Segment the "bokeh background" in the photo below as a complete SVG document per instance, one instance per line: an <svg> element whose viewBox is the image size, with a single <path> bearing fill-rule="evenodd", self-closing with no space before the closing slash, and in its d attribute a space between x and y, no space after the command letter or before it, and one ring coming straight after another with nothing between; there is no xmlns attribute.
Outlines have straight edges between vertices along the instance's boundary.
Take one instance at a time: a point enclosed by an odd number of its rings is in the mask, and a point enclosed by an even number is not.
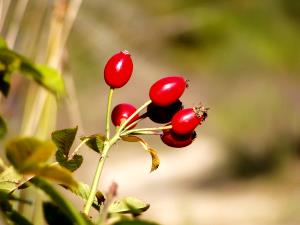
<svg viewBox="0 0 300 225"><path fill-rule="evenodd" d="M68 99L59 104L58 128L80 125L80 135L103 132L106 101L108 89L103 79L103 67L110 56L121 50L130 50L134 63L134 75L125 87L116 91L112 103L130 102L137 106L148 100L148 89L153 82L166 75L183 75L191 81L191 85L182 98L186 108L202 102L211 108L207 120L197 131L198 137L192 145L183 149L173 149L163 145L158 137L145 138L159 151L161 162L159 170L149 174L150 156L135 143L118 143L111 152L104 170L101 186L106 191L113 180L119 184L118 196L132 195L143 199L151 204L149 211L143 216L167 225L300 225L300 118L300 0L167 0L161 1L127 0L112 1L96 0L83 0L82 4L67 43L65 62L69 75L66 81L70 93ZM42 52L46 37L41 31L47 22L54 1L30 0L27 6L15 44L15 50L39 61L38 55ZM10 126L9 137L18 134L23 111L24 94L28 85L27 81L17 80L12 96L4 102L6 106L5 112ZM75 175L90 184L97 161L97 154L84 149L85 163ZM1 34L7 36L15 18L17 2L26 0L12 0ZM144 121L143 126L155 126L150 121Z"/></svg>

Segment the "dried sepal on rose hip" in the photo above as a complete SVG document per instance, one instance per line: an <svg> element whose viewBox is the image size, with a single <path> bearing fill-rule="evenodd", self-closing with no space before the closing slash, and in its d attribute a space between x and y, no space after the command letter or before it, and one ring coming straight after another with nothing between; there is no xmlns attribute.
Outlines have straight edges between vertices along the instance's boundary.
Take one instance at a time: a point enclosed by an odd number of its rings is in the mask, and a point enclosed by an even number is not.
<svg viewBox="0 0 300 225"><path fill-rule="evenodd" d="M120 126L122 122L129 118L136 110L136 109L132 104L128 103L122 103L117 105L116 105L112 111L111 116L112 121L115 126ZM133 122L139 118L139 115L137 114L130 120L128 124L129 124Z"/></svg>
<svg viewBox="0 0 300 225"><path fill-rule="evenodd" d="M183 108L182 102L179 100L178 100L170 105L164 107L156 105L153 103L152 103L147 107L147 111L146 116L148 116L149 119L156 123L165 124L165 123L169 123L176 112L177 112Z"/></svg>
<svg viewBox="0 0 300 225"><path fill-rule="evenodd" d="M186 147L192 143L196 137L197 136L195 131L194 131L191 133L185 135L181 135L174 133L175 132L171 129L169 130L164 130L162 135L160 136L163 143L171 147L178 148Z"/></svg>
<svg viewBox="0 0 300 225"><path fill-rule="evenodd" d="M106 83L112 88L120 88L124 86L129 80L132 74L133 70L133 63L130 55L128 51L124 50L112 56L107 62L104 69L104 78Z"/></svg>
<svg viewBox="0 0 300 225"><path fill-rule="evenodd" d="M166 106L170 105L178 100L182 95L185 89L188 85L186 80L181 76L169 76L161 79L155 82L151 87L149 91L149 96L152 101L155 105L163 107Z"/></svg>
<svg viewBox="0 0 300 225"><path fill-rule="evenodd" d="M206 119L207 115L207 111L208 109L201 105L190 108L186 108L179 111L174 115L171 122L172 128L172 129L176 134L185 135L190 133L194 131L197 126L203 121Z"/></svg>

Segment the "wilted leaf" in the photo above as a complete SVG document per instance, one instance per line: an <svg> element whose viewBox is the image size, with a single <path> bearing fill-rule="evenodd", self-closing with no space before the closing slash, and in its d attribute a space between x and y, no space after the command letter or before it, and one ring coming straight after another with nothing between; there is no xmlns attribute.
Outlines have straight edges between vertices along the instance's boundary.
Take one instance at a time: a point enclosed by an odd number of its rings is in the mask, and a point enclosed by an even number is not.
<svg viewBox="0 0 300 225"><path fill-rule="evenodd" d="M148 203L143 202L143 201L133 197L126 197L122 199L114 201L109 207L108 210L109 213L119 213L123 214L127 213L135 215L138 215L147 210L150 206Z"/></svg>
<svg viewBox="0 0 300 225"><path fill-rule="evenodd" d="M145 144L145 141L141 138L137 136L129 135L131 136L127 135L129 136L121 136L122 140L129 142L144 142Z"/></svg>
<svg viewBox="0 0 300 225"><path fill-rule="evenodd" d="M131 220L127 219L123 220L122 220L115 223L112 225L159 225L159 224L152 222L143 220L135 219Z"/></svg>
<svg viewBox="0 0 300 225"><path fill-rule="evenodd" d="M146 151L150 153L152 162L151 163L151 168L150 172L152 172L158 168L160 164L160 160L158 156L157 151L149 146L147 142L141 138L137 136L133 136L132 135L128 136L121 136L122 140L129 142L139 142Z"/></svg>
<svg viewBox="0 0 300 225"><path fill-rule="evenodd" d="M53 141L59 150L62 151L65 156L68 157L70 149L75 139L78 128L79 127L74 127L76 128L69 128L67 129L59 130L52 132L51 136Z"/></svg>
<svg viewBox="0 0 300 225"><path fill-rule="evenodd" d="M83 141L87 141L85 142L87 146L98 153L101 153L103 149L105 140L106 139L104 135L100 134L94 134L96 135L84 136L80 138Z"/></svg>
<svg viewBox="0 0 300 225"><path fill-rule="evenodd" d="M73 225L73 222L63 213L59 207L54 204L50 202L44 202L43 204L43 208L44 216L48 224L49 225L56 225L60 224L67 225Z"/></svg>
<svg viewBox="0 0 300 225"><path fill-rule="evenodd" d="M151 156L152 162L151 169L150 173L151 172L155 170L159 167L160 163L160 159L159 158L156 150L152 148L149 148L148 150Z"/></svg>
<svg viewBox="0 0 300 225"><path fill-rule="evenodd" d="M0 139L3 138L7 131L7 127L5 122L1 115L0 116Z"/></svg>
<svg viewBox="0 0 300 225"><path fill-rule="evenodd" d="M53 154L55 150L53 143L48 141L44 142L34 138L28 137L21 138L16 138L8 142L6 146L6 154L8 159L17 170L22 173L28 171L32 170L32 168L39 167L47 162Z"/></svg>

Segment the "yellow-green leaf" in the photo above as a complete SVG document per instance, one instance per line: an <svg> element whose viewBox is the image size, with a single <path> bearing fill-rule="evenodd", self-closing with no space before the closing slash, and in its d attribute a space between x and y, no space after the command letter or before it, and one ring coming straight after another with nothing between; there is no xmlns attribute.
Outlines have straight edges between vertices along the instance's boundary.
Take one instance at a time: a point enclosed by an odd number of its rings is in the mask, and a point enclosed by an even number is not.
<svg viewBox="0 0 300 225"><path fill-rule="evenodd" d="M118 200L115 201L109 206L108 211L110 213L119 213L123 214L130 213L128 214L138 215L147 210L150 206L150 204L146 203L143 201L139 199L132 197L125 197L125 198Z"/></svg>
<svg viewBox="0 0 300 225"><path fill-rule="evenodd" d="M17 170L21 173L32 168L38 167L44 164L48 161L55 151L55 147L53 143L48 141L44 142L34 138L28 137L21 138L17 138L13 139L7 143L6 148L6 154L8 159Z"/></svg>
<svg viewBox="0 0 300 225"><path fill-rule="evenodd" d="M76 187L72 187L68 188L70 191L84 200L87 200L90 192L90 188L89 185L86 184L81 182L78 182L78 186ZM102 192L98 191L97 190L96 196L93 202L93 207L97 209L98 210L100 209L100 205L105 201L105 198Z"/></svg>
<svg viewBox="0 0 300 225"><path fill-rule="evenodd" d="M31 170L26 171L26 174L30 174L41 177L49 179L55 181L59 184L61 184L68 187L76 187L78 186L78 182L74 179L72 173L68 170L65 168L58 165L48 165L37 168L39 167L33 168L31 168Z"/></svg>

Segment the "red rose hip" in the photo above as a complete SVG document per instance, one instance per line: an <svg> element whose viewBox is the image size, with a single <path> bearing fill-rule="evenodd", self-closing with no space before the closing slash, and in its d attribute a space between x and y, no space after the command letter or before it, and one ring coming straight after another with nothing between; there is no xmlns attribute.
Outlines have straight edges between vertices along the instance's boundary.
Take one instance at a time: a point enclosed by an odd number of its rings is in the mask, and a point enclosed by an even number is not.
<svg viewBox="0 0 300 225"><path fill-rule="evenodd" d="M111 116L112 121L115 126L120 126L121 123L125 120L129 118L136 110L136 109L132 104L126 103L123 103L116 105L113 110ZM133 117L134 118L130 120L128 124L132 123L133 122L140 117L137 115Z"/></svg>
<svg viewBox="0 0 300 225"><path fill-rule="evenodd" d="M176 134L185 135L190 133L194 131L194 130L207 116L207 109L202 106L198 106L196 107L183 109L177 112L172 119L171 123L172 125L172 129Z"/></svg>
<svg viewBox="0 0 300 225"><path fill-rule="evenodd" d="M187 82L186 81L182 76L170 76L161 79L155 82L151 87L149 92L149 96L153 103L158 106L166 106L170 105L175 102L180 98L184 91L187 86Z"/></svg>
<svg viewBox="0 0 300 225"><path fill-rule="evenodd" d="M109 59L105 66L104 70L104 74L105 82L112 88L119 88L125 85L129 80L132 74L133 68L133 63L131 58L129 52L125 50L114 55Z"/></svg>
<svg viewBox="0 0 300 225"><path fill-rule="evenodd" d="M197 136L195 131L186 135L179 135L175 133L171 130L164 130L162 136L161 134L161 139L163 142L165 144L171 147L180 148L185 147L191 144L196 137Z"/></svg>

